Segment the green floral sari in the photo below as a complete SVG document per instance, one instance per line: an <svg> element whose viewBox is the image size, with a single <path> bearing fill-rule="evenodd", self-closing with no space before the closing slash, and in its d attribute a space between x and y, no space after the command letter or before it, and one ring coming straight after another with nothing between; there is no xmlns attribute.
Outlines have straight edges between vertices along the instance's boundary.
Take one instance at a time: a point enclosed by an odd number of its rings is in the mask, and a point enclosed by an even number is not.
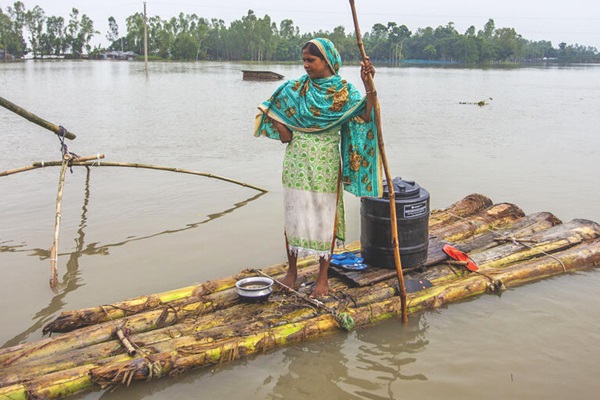
<svg viewBox="0 0 600 400"><path fill-rule="evenodd" d="M345 233L341 182L345 190L358 196L378 196L382 193L381 180L381 169L378 149L376 124L373 115L369 123L358 117L365 112L366 101L352 84L341 78L338 73L341 62L338 52L329 40L319 38L311 40L324 55L334 75L328 78L312 79L307 75L286 82L278 88L270 98L259 106L260 113L256 116L255 135L279 140L279 134L270 120L276 120L286 125L293 133L293 139L287 146L283 169L286 237L292 251L313 253L325 257L329 256L334 235L343 241Z"/></svg>

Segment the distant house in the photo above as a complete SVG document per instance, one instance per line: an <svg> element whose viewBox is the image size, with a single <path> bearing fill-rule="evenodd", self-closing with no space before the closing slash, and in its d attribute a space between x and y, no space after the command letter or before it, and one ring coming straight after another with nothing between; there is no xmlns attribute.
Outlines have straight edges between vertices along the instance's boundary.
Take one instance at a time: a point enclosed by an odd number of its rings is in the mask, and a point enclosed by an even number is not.
<svg viewBox="0 0 600 400"><path fill-rule="evenodd" d="M134 52L130 51L123 52L125 51L108 51L110 52L105 52L102 57L102 59L117 60L126 60L130 61L135 59L138 55Z"/></svg>
<svg viewBox="0 0 600 400"><path fill-rule="evenodd" d="M11 54L6 52L4 49L0 49L0 62L11 61L15 61L15 57Z"/></svg>

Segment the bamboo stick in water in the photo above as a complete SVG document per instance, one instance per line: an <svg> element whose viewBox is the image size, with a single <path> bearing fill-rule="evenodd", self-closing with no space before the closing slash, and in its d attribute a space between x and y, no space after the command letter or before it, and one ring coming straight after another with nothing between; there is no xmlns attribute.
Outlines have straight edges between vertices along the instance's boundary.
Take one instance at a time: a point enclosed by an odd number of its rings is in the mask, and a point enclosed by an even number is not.
<svg viewBox="0 0 600 400"><path fill-rule="evenodd" d="M61 210L65 176L70 156L66 153L63 158L59 179L59 183L56 204L55 222L54 233L54 239L52 247L50 251L51 271L50 284L51 288L55 288L58 282L57 269L58 246L61 215Z"/></svg>

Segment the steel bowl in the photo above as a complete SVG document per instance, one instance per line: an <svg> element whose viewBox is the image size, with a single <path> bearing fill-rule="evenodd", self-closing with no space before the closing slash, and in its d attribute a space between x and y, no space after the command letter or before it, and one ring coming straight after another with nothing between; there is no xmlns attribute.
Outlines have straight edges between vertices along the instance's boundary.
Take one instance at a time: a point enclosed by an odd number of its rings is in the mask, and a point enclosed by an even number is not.
<svg viewBox="0 0 600 400"><path fill-rule="evenodd" d="M272 279L264 277L249 277L237 281L235 285L238 295L242 300L252 302L258 302L267 300L270 295L273 291L273 287L274 282Z"/></svg>

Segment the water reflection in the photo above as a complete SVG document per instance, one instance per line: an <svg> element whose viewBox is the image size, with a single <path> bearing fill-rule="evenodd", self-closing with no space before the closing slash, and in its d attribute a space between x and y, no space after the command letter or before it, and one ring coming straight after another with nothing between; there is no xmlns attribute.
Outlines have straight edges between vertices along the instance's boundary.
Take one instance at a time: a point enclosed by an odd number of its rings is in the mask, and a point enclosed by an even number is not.
<svg viewBox="0 0 600 400"><path fill-rule="evenodd" d="M304 345L299 345L285 349L283 361L287 365L286 372L277 379L268 398L275 399L306 398L332 398L337 399L350 398L344 389L337 384L344 381L348 378L348 359L343 350L345 335L336 335L327 339L325 344L317 342L309 342Z"/></svg>
<svg viewBox="0 0 600 400"><path fill-rule="evenodd" d="M426 381L427 377L422 372L414 372L417 353L422 352L429 342L426 336L428 326L423 320L421 315L411 316L407 326L395 319L379 326L359 330L349 337L341 334L326 338L323 342L310 342L302 346L295 346L284 350L286 370L276 381L269 398L276 399L304 398L375 399L391 399L398 398L399 393L394 393L393 385L408 380ZM396 324L398 328L390 330L390 325Z"/></svg>
<svg viewBox="0 0 600 400"><path fill-rule="evenodd" d="M198 222L187 224L185 227L173 229L169 229L159 232L143 236L134 236L122 241L108 244L97 247L97 243L92 244L86 249L85 254L109 254L109 249L112 247L122 246L128 243L157 237L163 235L177 233L193 229L222 217L233 212L238 209L263 196L267 192L261 192L241 202L235 203L232 207L217 213L209 214L207 215L206 219Z"/></svg>
<svg viewBox="0 0 600 400"><path fill-rule="evenodd" d="M3 347L8 347L16 345L23 342L32 334L38 331L49 321L51 316L56 312L62 309L65 304L64 299L67 294L75 290L80 286L78 277L79 273L79 258L81 258L84 241L88 207L90 195L90 168L87 168L85 183L84 198L80 223L77 232L75 251L71 253L66 264L66 272L53 290L56 295L52 298L47 306L36 313L33 318L34 323L28 328L17 335L5 343ZM31 252L42 259L46 259L50 257L50 251L45 249L33 249Z"/></svg>
<svg viewBox="0 0 600 400"><path fill-rule="evenodd" d="M193 229L227 215L257 199L266 193L261 192L240 202L236 203L231 207L217 213L209 214L204 220L188 224L184 227L171 229L143 236L129 238L123 241L102 245L95 243L85 245L85 229L87 225L87 217L90 195L90 168L86 167L87 171L85 181L84 199L82 209L81 217L75 240L76 246L73 252L59 254L59 256L69 256L66 265L66 271L54 290L55 296L51 298L49 304L34 315L32 325L5 343L2 347L10 347L24 342L32 334L40 330L51 318L57 312L63 309L66 303L64 299L69 293L73 292L83 285L80 278L79 259L84 255L107 255L111 247L123 246L128 243L156 237L161 235L181 232ZM27 249L25 243L13 246L0 245L0 252L26 252L43 260L50 259L50 250L41 248Z"/></svg>

